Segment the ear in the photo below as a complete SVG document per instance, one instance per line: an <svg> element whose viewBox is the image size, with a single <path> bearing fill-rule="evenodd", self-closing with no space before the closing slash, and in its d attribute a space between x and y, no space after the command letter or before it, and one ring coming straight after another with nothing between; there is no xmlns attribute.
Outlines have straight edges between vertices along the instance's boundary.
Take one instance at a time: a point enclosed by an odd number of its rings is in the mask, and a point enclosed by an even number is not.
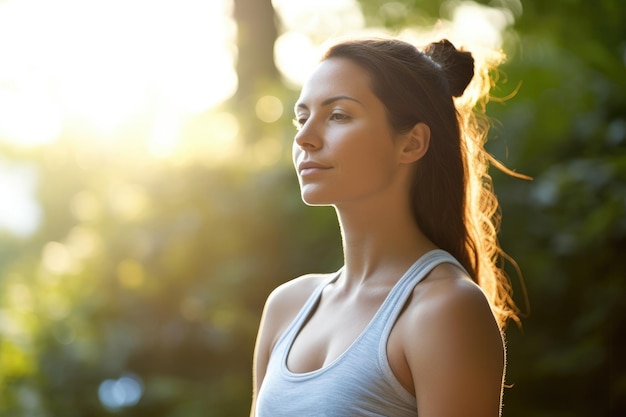
<svg viewBox="0 0 626 417"><path fill-rule="evenodd" d="M430 136L430 129L427 124L419 122L408 132L403 134L400 140L400 157L399 161L404 164L410 164L419 160L425 155L429 148Z"/></svg>

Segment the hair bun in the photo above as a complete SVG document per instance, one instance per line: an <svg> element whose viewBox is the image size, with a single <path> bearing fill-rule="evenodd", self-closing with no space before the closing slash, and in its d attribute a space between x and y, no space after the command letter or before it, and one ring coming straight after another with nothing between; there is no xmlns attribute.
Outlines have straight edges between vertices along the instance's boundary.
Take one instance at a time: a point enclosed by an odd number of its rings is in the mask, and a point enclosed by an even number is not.
<svg viewBox="0 0 626 417"><path fill-rule="evenodd" d="M474 60L470 52L462 51L457 50L453 44L446 39L437 42L433 42L426 47L425 52L434 61L441 66L447 78L452 96L457 97L461 96L473 77L474 73Z"/></svg>

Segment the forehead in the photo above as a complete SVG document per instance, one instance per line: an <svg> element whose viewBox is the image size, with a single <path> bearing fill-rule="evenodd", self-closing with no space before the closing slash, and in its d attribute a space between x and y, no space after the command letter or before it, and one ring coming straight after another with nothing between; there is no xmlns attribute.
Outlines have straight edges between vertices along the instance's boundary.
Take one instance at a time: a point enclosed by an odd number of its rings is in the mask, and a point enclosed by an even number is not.
<svg viewBox="0 0 626 417"><path fill-rule="evenodd" d="M303 85L298 103L308 106L332 96L337 96L344 95L353 97L360 101L364 101L376 99L370 87L370 77L367 71L349 59L341 58L330 58L321 62L311 74Z"/></svg>

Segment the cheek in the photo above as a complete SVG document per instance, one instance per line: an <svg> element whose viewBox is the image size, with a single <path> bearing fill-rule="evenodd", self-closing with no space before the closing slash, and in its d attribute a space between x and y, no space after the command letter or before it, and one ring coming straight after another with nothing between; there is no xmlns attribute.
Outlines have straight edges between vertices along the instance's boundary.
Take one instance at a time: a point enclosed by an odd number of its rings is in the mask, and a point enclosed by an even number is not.
<svg viewBox="0 0 626 417"><path fill-rule="evenodd" d="M348 154L354 162L361 161L358 163L383 163L389 158L393 156L395 147L392 140L387 131L374 126L367 129L361 130L352 135L351 140L344 143L345 148L341 150L343 154Z"/></svg>
<svg viewBox="0 0 626 417"><path fill-rule="evenodd" d="M380 180L386 180L388 176L393 174L394 167L396 166L396 155L395 148L391 139L387 132L378 129L365 132L356 141L352 142L350 149L345 149L343 153L349 155L345 163L347 164L346 169L364 181L376 182Z"/></svg>

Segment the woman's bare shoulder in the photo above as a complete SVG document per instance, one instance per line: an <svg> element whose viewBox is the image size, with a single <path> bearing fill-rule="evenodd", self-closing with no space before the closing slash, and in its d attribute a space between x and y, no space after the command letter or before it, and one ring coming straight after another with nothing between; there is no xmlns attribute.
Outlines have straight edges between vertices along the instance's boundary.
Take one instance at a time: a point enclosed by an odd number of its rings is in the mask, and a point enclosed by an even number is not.
<svg viewBox="0 0 626 417"><path fill-rule="evenodd" d="M416 291L423 290L424 295L428 297L436 297L439 295L446 294L463 297L473 297L484 298L484 294L478 285L469 277L465 271L453 264L447 263L443 263L434 268L421 284L415 287Z"/></svg>
<svg viewBox="0 0 626 417"><path fill-rule="evenodd" d="M318 286L330 279L332 274L308 274L293 279L282 284L273 290L268 297L264 309L264 319L265 325L275 337L283 332Z"/></svg>
<svg viewBox="0 0 626 417"><path fill-rule="evenodd" d="M403 327L407 336L403 338L404 351L413 378L416 395L422 400L423 415L433 415L498 416L505 358L502 334L483 290L469 278L464 271L450 264L444 264L435 268L429 277L416 286L404 316Z"/></svg>
<svg viewBox="0 0 626 417"><path fill-rule="evenodd" d="M425 280L415 287L412 299L407 307L407 311L412 321L422 328L435 330L442 329L441 324L445 322L448 326L443 328L443 330L449 329L454 332L458 327L482 327L486 332L493 331L499 334L499 330L493 312L486 296L482 289L474 282L467 275L463 270L451 264L441 264L433 270ZM437 323L432 323L434 317Z"/></svg>
<svg viewBox="0 0 626 417"><path fill-rule="evenodd" d="M266 304L274 308L288 308L292 306L301 307L311 295L317 287L330 278L331 274L306 274L293 279L282 284L273 290L268 297Z"/></svg>

